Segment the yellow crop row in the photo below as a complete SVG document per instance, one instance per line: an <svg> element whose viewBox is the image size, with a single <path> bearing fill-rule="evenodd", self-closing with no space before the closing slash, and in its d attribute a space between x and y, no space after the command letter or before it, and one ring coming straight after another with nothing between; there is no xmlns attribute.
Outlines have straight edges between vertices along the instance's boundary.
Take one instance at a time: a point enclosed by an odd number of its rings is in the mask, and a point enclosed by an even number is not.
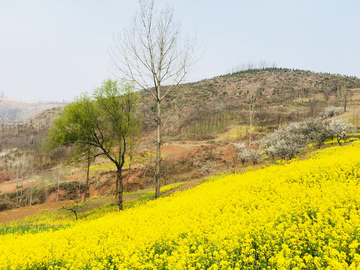
<svg viewBox="0 0 360 270"><path fill-rule="evenodd" d="M219 137L215 139L215 141L219 141L227 139L235 139L239 137L244 136L248 131L249 133L250 127L246 126L237 126L235 127L234 127L230 130L223 134ZM253 127L252 126L251 131L254 131L255 129L255 127Z"/></svg>
<svg viewBox="0 0 360 270"><path fill-rule="evenodd" d="M281 166L271 166L267 168L238 175L225 175L216 177L196 188L164 198L118 213L111 213L99 219L83 222L66 229L35 234L1 236L0 269L7 269L264 269L360 269L360 143L356 142L350 146L328 148L320 151L309 160L295 162Z"/></svg>

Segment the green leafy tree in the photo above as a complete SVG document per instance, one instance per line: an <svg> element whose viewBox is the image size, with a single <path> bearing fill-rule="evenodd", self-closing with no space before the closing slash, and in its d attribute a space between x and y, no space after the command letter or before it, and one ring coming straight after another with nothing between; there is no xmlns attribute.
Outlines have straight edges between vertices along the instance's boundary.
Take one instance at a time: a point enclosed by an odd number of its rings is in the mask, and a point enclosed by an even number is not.
<svg viewBox="0 0 360 270"><path fill-rule="evenodd" d="M104 81L101 87L96 89L91 97L85 92L73 102L65 106L61 115L55 120L53 125L50 129L46 141L48 152L52 149L66 145L75 145L77 150L73 152L78 156L83 155L89 159L89 151L93 153L92 157L102 155L106 156L115 165L117 170L116 189L116 196L118 199L119 210L123 210L123 194L122 171L128 146L139 133L140 122L135 117L135 113L138 103L138 94L134 92L134 85L128 82L108 79Z"/></svg>

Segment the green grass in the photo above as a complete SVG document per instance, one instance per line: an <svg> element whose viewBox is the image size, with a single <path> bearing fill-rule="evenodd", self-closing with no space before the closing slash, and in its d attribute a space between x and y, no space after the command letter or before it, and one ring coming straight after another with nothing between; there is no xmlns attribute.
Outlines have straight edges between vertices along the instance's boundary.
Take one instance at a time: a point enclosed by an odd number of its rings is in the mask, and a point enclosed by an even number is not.
<svg viewBox="0 0 360 270"><path fill-rule="evenodd" d="M75 216L71 211L60 208L54 211L44 210L36 214L17 221L12 222L4 225L0 224L0 235L11 234L19 234L19 235L27 233L32 234L49 231L54 231L70 227L76 223ZM86 210L94 204L99 204L98 200L104 197L95 196L84 203L79 203L77 207L78 215L78 222L93 220L104 216L109 213L118 212L118 205L114 202L106 203L90 210ZM124 200L130 196L138 196L140 197L124 202L124 210L139 206L144 204L151 200L153 200L155 196L155 191L143 190L123 194ZM163 194L166 192L182 186L187 182L179 182L162 187L159 194Z"/></svg>
<svg viewBox="0 0 360 270"><path fill-rule="evenodd" d="M51 231L55 231L69 227L69 225L56 225L40 224L30 225L32 224L12 225L1 225L0 223L0 235L13 234L21 235L26 234L33 234L41 232Z"/></svg>

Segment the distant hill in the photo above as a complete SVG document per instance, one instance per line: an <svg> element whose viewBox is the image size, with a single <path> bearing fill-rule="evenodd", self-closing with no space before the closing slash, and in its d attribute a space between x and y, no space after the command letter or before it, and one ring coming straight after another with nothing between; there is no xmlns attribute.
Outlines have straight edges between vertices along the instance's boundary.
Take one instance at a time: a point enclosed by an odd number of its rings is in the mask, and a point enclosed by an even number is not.
<svg viewBox="0 0 360 270"><path fill-rule="evenodd" d="M64 103L54 103L44 104L40 103L36 104L27 104L21 103L8 99L0 98L0 124L4 124L15 121L21 121L32 117L44 111L51 109L55 107L61 107L65 105Z"/></svg>
<svg viewBox="0 0 360 270"><path fill-rule="evenodd" d="M247 126L249 119L249 103L255 106L254 126L275 128L282 124L301 120L306 117L321 115L326 106L340 106L339 88L345 88L348 94L348 110L355 109L360 105L360 78L336 74L318 73L309 71L280 68L265 68L263 69L251 69L227 74L196 82L179 85L177 89L166 98L162 104L162 109L166 123L164 135L174 137L182 134L195 137L191 139L206 139L210 140L218 133L223 133L228 126L235 125ZM60 113L59 107L63 107L65 103L39 104L25 104L5 99L0 99L0 125L9 122L26 120L25 125L35 126L39 130L47 129ZM151 96L146 92L142 91L139 113L143 120L142 132L145 137L154 136L154 129L153 120L155 109L155 104ZM360 118L360 110L354 110L352 114L348 114L358 122Z"/></svg>
<svg viewBox="0 0 360 270"><path fill-rule="evenodd" d="M192 83L182 84L163 102L163 110L174 111L173 120L176 130L187 129L192 126L197 126L202 131L206 125L210 126L214 122L229 120L223 126L234 120L245 123L248 114L249 104L254 104L257 108L257 116L255 120L261 125L261 121L274 125L279 124L280 117L287 117L294 113L299 117L317 116L327 105L340 106L338 90L341 87L346 89L348 94L347 100L349 108L360 105L360 78L336 74L319 73L303 70L280 68L265 68L245 70ZM142 92L143 112L149 109L155 111L154 102L147 92ZM151 125L145 118L144 123ZM295 121L295 118L288 121Z"/></svg>

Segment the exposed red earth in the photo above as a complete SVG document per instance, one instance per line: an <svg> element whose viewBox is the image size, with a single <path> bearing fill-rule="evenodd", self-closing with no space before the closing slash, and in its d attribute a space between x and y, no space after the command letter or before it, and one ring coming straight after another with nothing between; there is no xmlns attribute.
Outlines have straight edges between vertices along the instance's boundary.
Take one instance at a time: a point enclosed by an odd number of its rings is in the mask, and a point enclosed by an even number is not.
<svg viewBox="0 0 360 270"><path fill-rule="evenodd" d="M183 144L185 145L166 145L161 147L161 155L163 155L169 157L180 157L185 155L191 153L192 150L198 146L191 145L187 145ZM156 153L156 149L152 149L151 152Z"/></svg>
<svg viewBox="0 0 360 270"><path fill-rule="evenodd" d="M16 192L16 186L17 184L15 180L10 180L12 181L8 181L0 183L0 193L2 193L6 194ZM35 179L33 180L24 180L23 187L23 189L27 188L31 186L36 186L38 182L39 181ZM18 180L18 182L21 186L22 181L23 180Z"/></svg>

